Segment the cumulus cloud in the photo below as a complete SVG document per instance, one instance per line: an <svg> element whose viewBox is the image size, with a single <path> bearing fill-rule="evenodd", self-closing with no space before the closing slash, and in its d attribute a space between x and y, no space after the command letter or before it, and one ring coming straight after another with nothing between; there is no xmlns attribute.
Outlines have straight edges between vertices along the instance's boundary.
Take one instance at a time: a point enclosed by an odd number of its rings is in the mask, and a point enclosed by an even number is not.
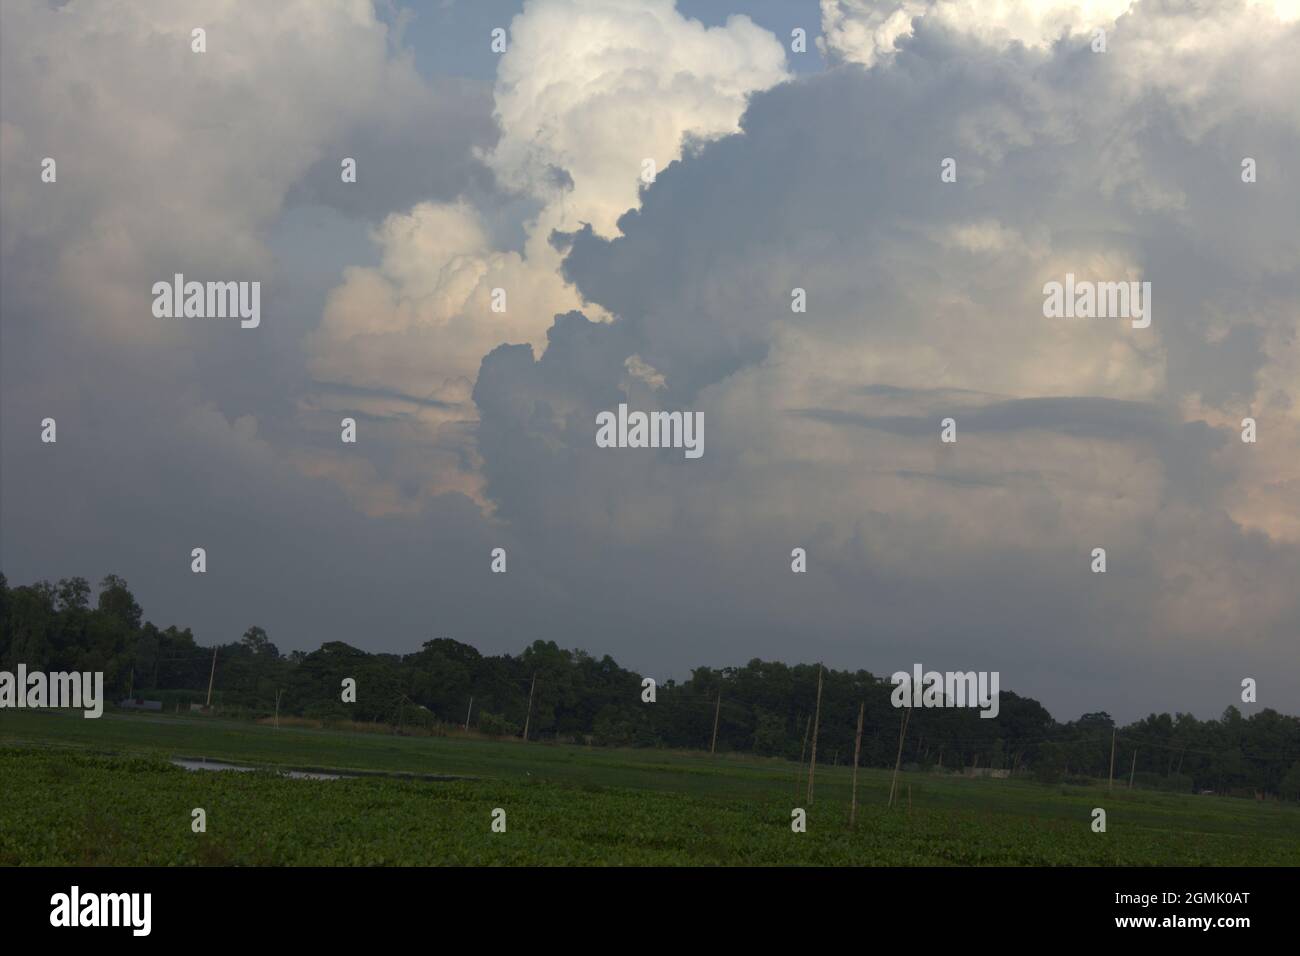
<svg viewBox="0 0 1300 956"><path fill-rule="evenodd" d="M319 330L309 339L313 373L319 378L372 389L383 387L438 400L441 406L415 409L403 420L404 434L427 445L418 485L430 494L453 489L477 495L481 484L478 458L461 423L472 422L477 411L467 400L483 356L500 343L526 343L541 352L553 317L585 304L560 273L561 254L551 242L552 234L586 225L612 235L619 215L638 204L645 159L660 170L679 158L686 142L703 142L736 131L749 94L787 79L783 49L773 36L740 15L713 29L679 15L671 0L532 0L510 24L508 51L501 57L493 96L500 139L482 155L503 189L527 198L534 213L526 220L521 251L505 251L489 240L482 212L464 203L423 204L389 217L375 235L384 262L377 268L352 269L331 296ZM369 508L383 512L395 506L397 474L375 486L370 473L348 468L349 488ZM505 290L506 310L490 310L492 289ZM370 412L381 417L395 411L389 402L371 401ZM598 306L586 305L591 318L609 318ZM420 508L419 495L406 498L405 508ZM318 460L312 468L333 470Z"/></svg>
<svg viewBox="0 0 1300 956"><path fill-rule="evenodd" d="M179 335L177 328L145 323L150 283L177 270L270 279L265 232L280 212L287 190L353 126L407 106L419 110L428 95L408 61L390 56L386 31L364 0L326 4L303 1L272 4L252 19L238 3L112 2L58 6L22 0L6 5L3 161L6 171L0 202L7 223L3 250L8 258L37 245L52 258L69 314L85 321L91 332L137 343ZM57 186L43 185L37 174L46 155L59 162ZM200 25L207 31L207 52L191 52L191 30Z"/></svg>
<svg viewBox="0 0 1300 956"><path fill-rule="evenodd" d="M422 203L406 213L392 213L374 233L382 254L379 267L349 269L342 284L330 293L320 325L306 340L311 372L317 385L307 410L343 413L357 408L371 417L370 429L388 431L387 440L424 449L394 461L386 476L347 464L348 471L335 471L328 459L344 460L347 450L312 450L310 470L342 477L364 507L376 513L420 509L428 495L454 490L477 497L479 481L471 429L476 412L469 398L482 357L502 342L535 340L555 315L573 306L577 297L556 272L533 268L519 253L495 251L478 211L464 202L446 204ZM398 494L397 485L412 479L417 483L410 494Z"/></svg>
<svg viewBox="0 0 1300 956"><path fill-rule="evenodd" d="M1014 42L1029 47L1047 47L1064 37L1113 29L1118 20L1143 0L1004 0L994 3L983 0L821 0L823 36L818 41L823 51L840 60L870 66L893 53L899 40L913 36L914 21L925 19L927 26L949 28L986 44L1005 47ZM1254 25L1271 26L1300 19L1300 5L1293 0L1249 0L1245 3L1228 3L1218 10L1188 4L1184 18L1175 4L1172 17L1158 17L1168 38L1178 38L1179 44L1152 52L1167 53L1171 48L1177 58L1204 65L1205 56L1216 43L1209 31L1225 26L1244 33ZM1155 59L1133 57L1129 69L1162 73L1171 91L1176 86L1168 71L1169 59L1165 55Z"/></svg>
<svg viewBox="0 0 1300 956"><path fill-rule="evenodd" d="M374 188L355 203L331 202L358 217L382 216L385 205L421 189L452 196L490 178L471 150L491 143L490 101L463 83L425 83L365 0L301 0L250 7L240 2L110 2L57 4L19 0L4 5L0 47L0 311L3 315L3 563L11 581L117 571L132 580L150 613L195 624L206 639L225 639L235 620L261 614L287 628L328 626L331 614L314 619L315 598L292 602L299 620L267 606L266 598L332 579L336 597L367 563L399 581L402 562L374 554L354 567L346 557L363 524L330 486L317 444L324 432L302 428L293 406L308 373L298 345L307 294L287 276L274 244L292 208L324 202L323 170L337 192L342 155L360 159L359 191L390 162L411 163L399 147L418 141L440 169L427 179L408 173L390 194ZM163 321L151 315L152 284L180 272L190 279L262 282L262 325L254 331L213 320ZM469 501L453 497L424 515L448 535L483 551L489 529ZM201 540L213 556L213 575L238 592L198 588L174 561ZM379 442L369 443L374 459L357 456L341 468L382 472L389 466ZM58 421L58 445L40 446L31 425L49 415ZM40 179L45 156L57 161L57 182ZM206 29L206 52L193 52L191 30ZM389 512L420 491L404 484ZM338 443L337 415L327 438Z"/></svg>
<svg viewBox="0 0 1300 956"><path fill-rule="evenodd" d="M824 3L824 29L833 69L791 81L779 41L741 16L708 30L663 3L530 1L513 23L494 89L421 80L365 2L270 4L253 19L238 5L6 3L0 62L0 306L4 318L3 561L10 580L125 572L153 617L195 623L203 640L227 639L256 617L285 648L344 638L372 649L403 649L439 631L497 650L517 650L520 627L664 674L761 655L888 671L913 664L993 670L1064 716L1101 705L1122 716L1166 708L1214 712L1233 700L1239 675L1268 673L1271 695L1300 695L1293 662L1300 572L1300 200L1285 173L1300 147L1298 26L1279 4ZM264 280L264 321L257 333L151 318L148 287L173 273ZM642 410L695 410L704 414L704 457L595 447L595 414L625 401ZM1042 286L1069 273L1081 280L1152 282L1154 322L1044 317ZM292 267L286 234L348 266L326 279ZM338 153L359 158L358 192L335 189ZM208 544L212 577L196 583L184 558L196 543ZM494 546L510 550L509 588L485 573ZM59 445L38 447L32 422L58 417ZM60 159L57 186L38 180L44 155ZM1108 53L1088 49L1092 23L1107 25ZM190 53L189 29L207 26L209 53ZM358 445L340 445L341 417L358 419ZM1108 549L1108 574L1088 572L1092 547ZM794 546L808 549L809 574L790 574ZM1243 417L1258 419L1258 443L1238 440ZM1245 156L1258 161L1258 183L1240 181ZM957 444L937 440L946 417L956 420ZM940 181L942 159L955 159L957 182Z"/></svg>
<svg viewBox="0 0 1300 956"><path fill-rule="evenodd" d="M565 272L586 298L617 316L611 327L572 316L556 324L544 356L501 350L487 359L475 394L489 492L516 527L575 542L560 566L594 574L585 554L679 553L688 594L763 613L730 621L753 647L799 631L826 653L860 661L864 642L891 667L923 650L965 662L997 660L1030 691L1064 664L1087 671L1139 634L1146 668L1174 646L1219 663L1225 629L1252 635L1236 666L1267 666L1289 652L1300 610L1286 583L1300 571L1295 535L1296 379L1297 199L1283 177L1243 185L1239 160L1253 154L1271 168L1293 153L1300 127L1283 90L1294 85L1296 28L1256 5L1139 7L1113 23L1109 54L1091 54L1087 40L1003 47L937 18L919 20L890 57L868 72L852 64L755 97L740 134L714 143L662 174L610 237L588 228L567 236ZM592 447L594 413L627 399L634 384L618 373L634 355L664 378L658 403L704 411L708 448L698 467L672 457ZM1045 319L1042 285L1069 272L1081 280L1152 282L1155 321L1144 331L1121 319ZM1130 50L1161 43L1177 50L1169 69L1192 72L1200 62L1218 81L1189 90L1163 81L1149 61L1137 89ZM1270 423L1268 445L1239 441L1239 417L1250 409ZM779 558L804 545L820 572L805 585ZM1108 575L1089 573L1091 548L1109 550ZM941 419L957 420L957 444L938 442ZM957 183L940 182L941 158L957 158ZM806 290L807 312L791 312L792 289ZM1218 32L1222 45L1199 50L1197 38ZM1223 48L1235 51L1236 75L1227 69Z"/></svg>
<svg viewBox="0 0 1300 956"><path fill-rule="evenodd" d="M680 156L684 137L705 140L736 131L749 94L787 79L784 49L774 36L743 15L729 17L724 26L708 28L679 14L670 0L532 0L510 26L510 44L497 73L495 113L503 134L486 159L506 187L530 193L550 207L547 225L564 230L588 222L601 234L612 234L618 217L636 204L646 158L661 170Z"/></svg>

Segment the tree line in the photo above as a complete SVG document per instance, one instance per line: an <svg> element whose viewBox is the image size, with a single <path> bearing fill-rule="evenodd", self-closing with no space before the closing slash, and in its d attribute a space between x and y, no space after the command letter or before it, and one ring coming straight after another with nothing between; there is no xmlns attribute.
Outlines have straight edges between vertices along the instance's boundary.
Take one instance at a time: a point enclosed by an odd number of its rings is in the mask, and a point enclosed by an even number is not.
<svg viewBox="0 0 1300 956"><path fill-rule="evenodd" d="M317 651L282 654L262 627L250 627L238 641L212 647L199 645L190 630L148 623L124 579L106 576L93 604L90 583L78 577L11 588L0 573L0 669L102 671L110 699L145 696L182 707L205 702L211 679L214 701L226 713L278 714L316 719L384 722L397 727L470 727L494 736L519 736L527 725L529 740L573 741L597 745L738 751L797 760L806 754L820 673L822 683L818 762L851 763L859 705L865 708L860 764L890 768L899 757L900 711L891 705L888 676L754 659L739 667L693 668L690 679L658 683L653 704L644 703L643 677L612 660L538 640L516 655L483 655L472 646L447 638L432 639L411 654L370 653L341 642L326 642ZM1104 711L1061 724L1032 699L1002 690L997 718L981 718L974 708L913 709L900 758L908 768L985 768L1031 774L1046 783L1114 777L1122 785L1265 794L1300 800L1300 718L1265 709L1246 717L1230 705L1219 719L1201 720L1189 714L1153 714L1120 728ZM344 704L339 691L345 678L356 680L356 701Z"/></svg>

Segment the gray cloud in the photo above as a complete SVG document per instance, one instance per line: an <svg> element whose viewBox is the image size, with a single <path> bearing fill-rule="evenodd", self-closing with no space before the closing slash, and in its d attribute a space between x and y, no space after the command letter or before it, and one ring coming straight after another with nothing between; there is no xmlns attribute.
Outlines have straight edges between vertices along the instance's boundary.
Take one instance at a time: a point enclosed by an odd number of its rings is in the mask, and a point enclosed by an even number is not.
<svg viewBox="0 0 1300 956"><path fill-rule="evenodd" d="M1300 197L1284 172L1297 149L1295 26L1264 29L1232 11L1139 6L1117 26L1105 58L1076 42L1004 47L975 40L955 22L922 20L872 69L849 63L752 94L738 134L716 139L731 114L709 111L708 136L691 136L695 100L712 88L694 76L673 108L687 145L611 230L573 228L572 210L546 207L583 309L567 312L556 280L518 251L542 199L504 195L474 156L500 142L484 90L473 81L427 81L403 65L378 26L311 3L262 23L254 98L241 74L184 75L184 8L156 29L123 7L63 11L120 20L109 48L35 4L7 6L2 63L0 565L12 581L124 573L152 620L194 625L201 641L229 640L258 622L284 650L341 639L372 650L406 650L439 635L509 652L538 637L589 648L661 677L762 656L888 671L912 665L1001 670L1003 686L1039 698L1061 718L1100 706L1123 718L1166 708L1212 714L1233 701L1240 676L1267 676L1265 705L1300 699L1294 640L1300 629L1300 413L1295 302L1300 298ZM535 124L544 95L517 101L508 169L542 184L608 213L633 182L582 149L582 103ZM195 275L264 278L267 319L256 335L217 325L156 322L147 313L149 283L180 268ZM1043 319L1041 284L1066 272L1153 282L1156 320L1145 337L1118 321ZM618 404L703 411L705 455L595 448L595 414ZM780 72L766 37L747 32L700 47L754 56L758 87ZM565 164L529 167L532 127L562 130ZM486 293L498 281L511 288L510 325L489 326ZM1149 55L1208 29L1220 39L1193 58ZM339 153L362 160L357 193L333 191ZM620 116L622 95L644 116L655 99L614 85L601 108ZM60 183L46 190L32 172L48 149L60 155ZM297 45L298 16L320 16L322 48ZM437 317L436 336L397 323L418 305ZM95 82L94 108L73 108L55 93ZM359 445L338 454L338 418L359 419ZM188 551L208 547L210 574L189 574ZM509 549L509 575L488 574L489 550ZM1236 440L1246 414L1260 420L1259 445ZM1260 182L1239 182L1241 155L1259 159ZM938 419L958 419L957 445L938 443ZM58 418L59 444L40 445L38 422ZM1108 575L1087 571L1094 546L1108 548ZM809 550L809 574L790 574L792 547ZM958 158L958 183L939 183L939 160ZM807 290L808 312L791 313L791 288ZM383 222L387 244L371 248L367 227ZM352 310L332 306L361 286Z"/></svg>
<svg viewBox="0 0 1300 956"><path fill-rule="evenodd" d="M540 360L521 350L489 357L479 378L480 442L492 497L515 524L572 544L550 572L576 584L622 549L644 548L638 581L709 622L704 646L794 646L848 663L910 662L919 653L1002 666L1009 684L1069 707L1099 700L1118 713L1178 706L1192 686L1213 709L1235 701L1236 675L1269 670L1286 693L1300 692L1291 652L1300 606L1285 583L1300 569L1300 551L1284 527L1246 513L1259 477L1237 437L1238 417L1278 388L1292 337L1298 261L1267 250L1270 240L1294 250L1295 195L1281 182L1243 194L1233 148L1285 156L1298 130L1285 108L1246 121L1221 106L1246 94L1235 83L1204 94L1198 109L1224 119L1201 127L1174 94L1132 88L1132 63L1094 58L1080 45L1001 51L971 43L943 24L920 24L888 64L869 71L850 66L755 95L739 135L703 146L663 171L610 239L588 229L555 237L568 279L617 319L611 328L566 317ZM708 450L700 466L592 448L594 412L625 400L704 409ZM1068 270L1126 279L1133 269L1156 287L1156 333L1144 341L1122 324L1089 319L1064 329L1041 316L1041 283ZM633 351L666 378L664 396L615 392L618 367ZM1295 419L1273 416L1272 462L1296 451ZM804 585L782 558L794 544L808 547L818 573ZM1142 40L1168 28L1171 20L1155 10L1118 34ZM685 581L658 568L650 554L672 541ZM938 445L938 420L951 412L960 424L957 446ZM939 185L939 158L958 155L961 186ZM1100 544L1109 550L1108 576L1090 575L1087 555ZM1179 648L1179 679L1151 681L1174 646ZM1279 31L1255 55L1272 61L1287 41ZM808 314L790 313L791 288L807 289ZM1225 631L1253 636L1227 649ZM1117 146L1114 130L1145 131ZM763 613L739 625L739 607Z"/></svg>

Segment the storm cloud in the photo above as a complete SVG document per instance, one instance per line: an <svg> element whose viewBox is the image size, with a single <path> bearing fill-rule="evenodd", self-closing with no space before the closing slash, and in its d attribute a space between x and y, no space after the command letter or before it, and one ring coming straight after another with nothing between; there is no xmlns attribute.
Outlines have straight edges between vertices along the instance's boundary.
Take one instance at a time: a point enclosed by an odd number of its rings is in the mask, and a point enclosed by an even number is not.
<svg viewBox="0 0 1300 956"><path fill-rule="evenodd" d="M404 651L445 635L500 653L541 638L590 649L660 678L761 656L891 672L921 661L944 670L1000 670L1002 687L1040 699L1060 719L1103 708L1122 720L1162 709L1218 714L1249 675L1260 680L1260 705L1285 709L1300 698L1300 199L1291 171L1300 148L1300 26L1269 3L1138 3L1042 15L1030 4L896 3L826 0L819 15L826 70L795 70L787 37L742 14L706 28L664 1L525 2L501 57L476 35L495 82L416 71L418 54L364 1L240 9L238 4L5 4L0 93L0 311L3 317L0 566L11 581L122 573L153 621L192 625L200 641L230 640L256 622L285 650L340 639L369 650ZM148 289L173 275L263 282L262 327L152 318ZM703 413L705 454L595 446L596 414L619 407ZM1096 281L1150 281L1154 322L1043 316L1043 285L1069 274ZM188 572L193 546L208 548L209 574ZM190 53L190 29L207 26L209 53ZM489 573L491 548L508 549L509 573ZM358 444L339 443L341 417L358 420ZM358 183L339 183L342 157L358 158ZM57 418L58 444L41 444L39 422ZM58 158L58 183L40 181L44 156ZM793 548L807 549L808 573L791 574ZM1258 421L1258 442L1240 441L1242 418ZM1107 549L1107 574L1090 572L1095 547ZM1242 182L1242 158L1255 159L1258 181ZM1107 52L1092 52L1094 28L1107 29Z"/></svg>

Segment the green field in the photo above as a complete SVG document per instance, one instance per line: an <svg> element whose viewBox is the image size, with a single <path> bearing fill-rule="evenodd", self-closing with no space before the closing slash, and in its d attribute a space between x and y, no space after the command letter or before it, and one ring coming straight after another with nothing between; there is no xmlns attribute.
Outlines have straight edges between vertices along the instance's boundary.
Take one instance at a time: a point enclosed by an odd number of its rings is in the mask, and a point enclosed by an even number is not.
<svg viewBox="0 0 1300 956"><path fill-rule="evenodd" d="M1088 787L1046 787L1030 781L977 779L921 773L900 775L902 806L886 808L890 773L875 768L859 771L859 826L848 829L849 768L819 766L814 803L808 807L795 764L752 757L310 730L204 718L107 714L97 721L58 712L5 711L0 717L0 864L294 864L313 865L432 864L973 865L1300 865L1300 807L1235 799ZM247 766L308 768L380 774L340 780L289 779L273 773L191 772L168 763L175 756L226 760ZM791 808L808 809L807 833L791 832ZM1108 833L1090 831L1092 808L1106 808ZM207 833L191 832L191 811L200 806L207 812ZM491 832L493 809L506 810L506 833Z"/></svg>

